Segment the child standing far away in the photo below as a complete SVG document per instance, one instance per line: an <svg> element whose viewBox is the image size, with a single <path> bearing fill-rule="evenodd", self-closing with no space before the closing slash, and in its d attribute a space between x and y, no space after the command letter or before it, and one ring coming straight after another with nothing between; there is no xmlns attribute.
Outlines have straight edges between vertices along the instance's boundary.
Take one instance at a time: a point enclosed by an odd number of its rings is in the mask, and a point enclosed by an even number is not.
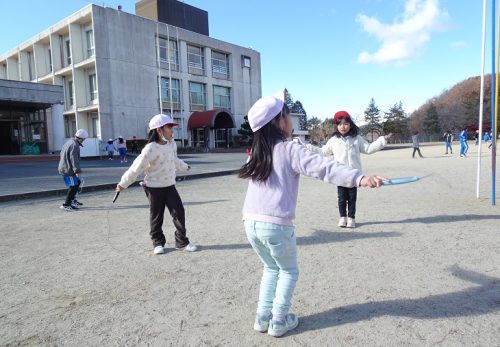
<svg viewBox="0 0 500 347"><path fill-rule="evenodd" d="M177 157L177 146L173 138L173 126L177 125L169 115L160 114L153 117L149 123L150 132L148 143L143 149L140 155L136 158L131 166L124 174L116 187L117 193L123 190L135 181L138 175L144 172L143 186L150 205L150 234L153 244L155 254L162 254L166 253L165 245L166 241L162 228L165 206L169 211L176 229L175 236L175 248L192 252L197 250L196 246L190 242L186 235L185 220L185 213L183 204L175 186L176 170L188 171L190 166Z"/></svg>
<svg viewBox="0 0 500 347"><path fill-rule="evenodd" d="M412 137L412 141L413 149L412 158L415 158L415 153L418 152L420 158L423 158L422 154L421 154L419 146L420 146L419 135L419 131L415 131L414 135Z"/></svg>
<svg viewBox="0 0 500 347"><path fill-rule="evenodd" d="M459 135L460 143L460 157L467 157L466 152L467 154L468 148L468 134L466 126L465 128L463 128Z"/></svg>
<svg viewBox="0 0 500 347"><path fill-rule="evenodd" d="M126 153L127 153L126 140L121 136L119 136L118 139L118 144L117 146L120 157L120 162L123 163L125 162L126 164L127 160Z"/></svg>
<svg viewBox="0 0 500 347"><path fill-rule="evenodd" d="M328 156L333 156L333 159L351 167L355 169L361 170L361 166L360 153L371 154L380 150L387 144L387 140L393 135L380 136L376 141L369 143L359 135L359 128L356 126L348 112L344 111L340 111L334 114L333 120L337 127L332 136L325 145L321 148L310 145L307 147L314 152ZM338 204L340 216L338 226L341 227L355 228L355 219L357 195L357 187L347 187L339 184L338 189Z"/></svg>
<svg viewBox="0 0 500 347"><path fill-rule="evenodd" d="M75 198L81 183L80 151L80 148L85 139L89 136L87 131L83 129L76 130L75 136L64 144L60 153L60 159L58 167L58 171L63 177L63 181L68 189L65 202L60 207L60 209L70 212L78 210L78 205L83 205Z"/></svg>
<svg viewBox="0 0 500 347"><path fill-rule="evenodd" d="M254 135L249 161L239 170L239 178L249 178L248 188L243 208L243 217L246 234L250 243L264 265L256 316L253 329L260 332L268 332L270 336L279 337L298 326L298 316L289 312L292 296L298 276L298 271L295 229L293 223L295 212L300 174L320 179L328 183L351 187L359 186L368 187L379 187L385 178L374 176L363 176L360 171L314 153L294 141L289 141L292 131L292 122L289 109L284 102L284 93L280 92L272 96L262 97L251 108L248 113L248 120Z"/></svg>
<svg viewBox="0 0 500 347"><path fill-rule="evenodd" d="M450 152L451 155L452 153L452 149L451 145L453 140L453 136L449 129L444 134L445 146L446 150L445 154L448 154L448 148Z"/></svg>
<svg viewBox="0 0 500 347"><path fill-rule="evenodd" d="M111 160L113 160L113 156L115 151L117 150L113 142L113 139L109 139L108 141L105 149L108 155L108 159Z"/></svg>

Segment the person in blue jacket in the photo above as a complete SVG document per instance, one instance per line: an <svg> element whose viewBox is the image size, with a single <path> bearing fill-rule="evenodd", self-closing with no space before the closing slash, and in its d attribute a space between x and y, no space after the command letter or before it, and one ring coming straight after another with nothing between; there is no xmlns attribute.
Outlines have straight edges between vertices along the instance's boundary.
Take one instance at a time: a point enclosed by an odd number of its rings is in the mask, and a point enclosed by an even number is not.
<svg viewBox="0 0 500 347"><path fill-rule="evenodd" d="M468 140L468 136L467 129L465 126L460 133L459 135L460 145L460 157L467 157L466 153L467 153L469 147L467 142Z"/></svg>

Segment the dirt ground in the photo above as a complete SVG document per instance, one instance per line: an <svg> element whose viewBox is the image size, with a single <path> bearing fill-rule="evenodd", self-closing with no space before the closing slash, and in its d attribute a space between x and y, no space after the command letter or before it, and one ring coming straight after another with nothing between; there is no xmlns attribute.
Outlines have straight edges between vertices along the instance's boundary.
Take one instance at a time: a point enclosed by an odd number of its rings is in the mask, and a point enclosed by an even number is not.
<svg viewBox="0 0 500 347"><path fill-rule="evenodd" d="M69 213L59 210L61 198L49 198L0 204L1 231L0 254L0 346L266 346L457 346L500 346L500 209L490 204L490 186L491 160L488 149L484 149L480 199L475 198L477 150L472 144L467 158L444 154L444 146L422 147L424 158L411 159L411 149L390 150L362 157L365 172L381 174L389 177L422 176L422 180L410 184L358 191L357 229L338 229L336 187L305 177L301 179L296 221L300 273L291 310L299 316L299 327L279 340L252 330L262 266L246 240L241 219L241 210L247 182L230 176L179 182L177 187L186 207L188 235L202 249L194 254L173 250L173 225L166 217L164 228L167 238L168 254L154 256L148 234L148 204L141 188L132 188L122 193L115 205L111 204L112 192L87 193L80 196L84 206L79 212Z"/></svg>

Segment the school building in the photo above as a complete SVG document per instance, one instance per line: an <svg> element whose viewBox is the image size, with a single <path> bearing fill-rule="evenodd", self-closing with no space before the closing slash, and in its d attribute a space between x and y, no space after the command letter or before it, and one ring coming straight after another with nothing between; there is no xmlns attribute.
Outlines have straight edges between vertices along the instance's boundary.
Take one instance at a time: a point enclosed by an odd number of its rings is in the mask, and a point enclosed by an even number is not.
<svg viewBox="0 0 500 347"><path fill-rule="evenodd" d="M100 155L102 142L120 135L127 139L147 137L149 119L160 112L171 114L178 124L174 134L179 146L199 146L213 148L231 146L249 108L261 95L261 67L260 52L209 37L208 12L175 0L141 0L135 4L136 15L117 9L90 4L6 53L0 56L0 79L43 85L62 86L62 100L56 100L54 104L44 103L36 135L32 129L21 131L32 108L23 108L22 100L16 100L16 113L8 101L0 103L0 131L9 135L11 143L0 142L0 153L20 153L20 143L34 143L42 140L46 142L40 147L43 152L57 152L65 141L79 128L87 129L91 137L85 141L84 155ZM5 99L7 88L0 84L0 100Z"/></svg>

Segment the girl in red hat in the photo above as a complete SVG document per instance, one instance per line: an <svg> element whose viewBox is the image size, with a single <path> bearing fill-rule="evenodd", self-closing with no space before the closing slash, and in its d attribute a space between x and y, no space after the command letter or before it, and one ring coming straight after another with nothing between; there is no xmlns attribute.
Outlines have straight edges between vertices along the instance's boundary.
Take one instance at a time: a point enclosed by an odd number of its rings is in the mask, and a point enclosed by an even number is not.
<svg viewBox="0 0 500 347"><path fill-rule="evenodd" d="M349 113L345 111L338 111L333 118L337 128L325 146L319 148L314 146L308 145L308 149L326 156L332 156L337 161L356 169L361 170L361 166L360 153L371 154L380 150L387 144L387 140L393 135L391 134L381 136L375 141L371 143L367 142L364 138L359 135L359 129L353 121ZM355 228L355 220L357 193L357 187L348 187L338 186L338 204L340 216L338 226L341 227Z"/></svg>

